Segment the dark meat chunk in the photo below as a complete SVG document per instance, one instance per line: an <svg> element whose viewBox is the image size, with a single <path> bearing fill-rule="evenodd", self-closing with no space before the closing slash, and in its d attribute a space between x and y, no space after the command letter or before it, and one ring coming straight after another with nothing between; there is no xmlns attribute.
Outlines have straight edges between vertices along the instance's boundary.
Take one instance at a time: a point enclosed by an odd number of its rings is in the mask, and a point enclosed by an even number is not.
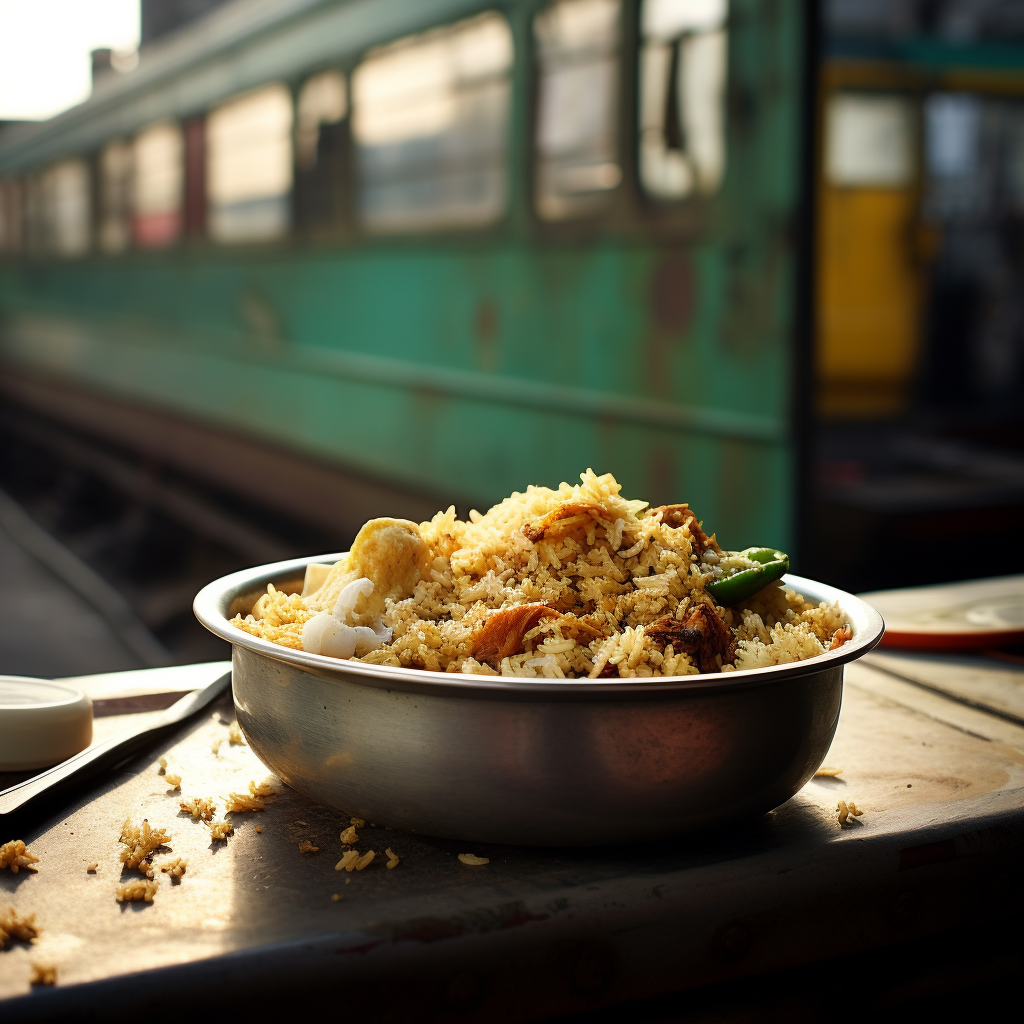
<svg viewBox="0 0 1024 1024"><path fill-rule="evenodd" d="M720 554L722 550L713 534L709 538L703 531L695 513L689 507L687 503L661 506L650 509L648 514L653 515L662 512L662 522L672 528L678 528L687 527L694 545L695 553L698 558L709 548Z"/></svg>
<svg viewBox="0 0 1024 1024"><path fill-rule="evenodd" d="M733 663L735 656L735 640L729 627L710 604L699 604L689 610L682 622L668 616L648 626L645 631L662 649L671 644L675 652L684 652L694 657L702 674L719 670L716 655L721 655L723 665Z"/></svg>
<svg viewBox="0 0 1024 1024"><path fill-rule="evenodd" d="M497 662L506 657L521 652L525 635L543 617L555 617L561 614L543 603L533 603L492 612L474 638L472 655L479 661Z"/></svg>

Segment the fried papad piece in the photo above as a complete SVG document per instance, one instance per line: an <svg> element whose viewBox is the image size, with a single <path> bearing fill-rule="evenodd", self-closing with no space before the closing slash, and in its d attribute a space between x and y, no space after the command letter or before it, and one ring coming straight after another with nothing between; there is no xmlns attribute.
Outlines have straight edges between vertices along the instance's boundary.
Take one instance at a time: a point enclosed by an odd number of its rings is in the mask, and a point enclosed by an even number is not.
<svg viewBox="0 0 1024 1024"><path fill-rule="evenodd" d="M695 554L698 558L709 548L719 554L723 553L713 533L709 538L703 531L701 525L692 509L686 504L665 505L649 509L647 514L652 516L661 513L663 523L672 528L687 528L694 544Z"/></svg>
<svg viewBox="0 0 1024 1024"><path fill-rule="evenodd" d="M691 608L681 622L670 616L659 620L645 627L645 633L663 649L671 644L676 653L684 652L695 658L701 673L717 672L719 668L716 656L720 655L722 664L732 664L735 658L735 639L729 627L721 618L712 604L702 603Z"/></svg>
<svg viewBox="0 0 1024 1024"><path fill-rule="evenodd" d="M428 550L416 523L401 519L380 518L368 521L358 532L348 556L331 568L323 582L315 592L304 595L309 607L323 611L332 612L340 594L349 583L362 578L368 578L375 586L371 595L361 598L356 608L357 614L378 618L384 612L386 598L399 599L409 597L427 570Z"/></svg>

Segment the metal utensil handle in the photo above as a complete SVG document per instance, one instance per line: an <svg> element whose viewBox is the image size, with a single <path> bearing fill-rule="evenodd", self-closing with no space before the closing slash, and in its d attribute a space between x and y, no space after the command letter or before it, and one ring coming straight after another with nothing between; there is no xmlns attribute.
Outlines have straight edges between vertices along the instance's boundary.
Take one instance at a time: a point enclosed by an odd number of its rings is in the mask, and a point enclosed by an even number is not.
<svg viewBox="0 0 1024 1024"><path fill-rule="evenodd" d="M223 691L230 681L231 674L229 670L202 689L187 694L161 713L157 720L127 735L112 738L105 742L89 748L53 767L0 793L0 816L19 810L38 796L58 787L72 779L79 780L92 776L122 761L147 744L154 735L182 722L207 705Z"/></svg>

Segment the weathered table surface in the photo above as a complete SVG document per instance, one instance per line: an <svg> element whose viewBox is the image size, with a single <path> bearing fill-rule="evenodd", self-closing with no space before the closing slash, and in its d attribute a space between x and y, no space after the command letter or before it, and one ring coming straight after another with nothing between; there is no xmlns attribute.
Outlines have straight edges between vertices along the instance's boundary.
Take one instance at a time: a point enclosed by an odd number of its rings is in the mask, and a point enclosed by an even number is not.
<svg viewBox="0 0 1024 1024"><path fill-rule="evenodd" d="M52 819L23 837L40 859L37 872L0 873L0 902L35 915L43 935L32 947L16 942L0 958L0 1017L29 1020L84 1008L158 1006L184 993L210 1008L240 992L345 993L346 1007L373 1006L381 1019L517 1019L565 1013L797 965L1004 917L1019 908L1017 878L1024 835L1024 671L989 659L883 653L849 667L840 727L825 763L844 769L838 778L816 778L782 808L731 831L639 849L609 817L607 845L590 851L483 847L388 830L382 822L359 828L358 850L376 850L377 860L361 872L336 872L346 815L311 803L270 776L246 746L229 743L230 702L226 699L145 759L129 766ZM97 740L125 724L116 712L142 713L171 699L146 695L201 686L226 668L219 664L83 677L77 681L98 701ZM118 904L113 891L122 877L118 838L125 817L168 828L172 854L188 857L188 869L180 885L163 878L153 904ZM228 815L236 830L226 842L211 842L207 828L184 815L155 765L162 754L182 777L183 795L220 797L267 780L278 790L263 812ZM29 989L30 961L57 965L57 987ZM837 800L854 800L865 814L845 829L837 822ZM486 855L490 864L468 867L456 858L462 852ZM383 864L386 846L402 859L392 871ZM302 841L320 849L302 854Z"/></svg>

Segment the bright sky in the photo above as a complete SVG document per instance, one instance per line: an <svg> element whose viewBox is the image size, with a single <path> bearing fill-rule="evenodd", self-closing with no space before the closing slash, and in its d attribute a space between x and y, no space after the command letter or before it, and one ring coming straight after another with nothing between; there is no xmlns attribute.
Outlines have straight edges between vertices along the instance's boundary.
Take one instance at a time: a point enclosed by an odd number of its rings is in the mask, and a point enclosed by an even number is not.
<svg viewBox="0 0 1024 1024"><path fill-rule="evenodd" d="M100 47L127 50L137 47L139 36L139 0L0 0L0 119L46 119L87 99L91 91L91 50Z"/></svg>

